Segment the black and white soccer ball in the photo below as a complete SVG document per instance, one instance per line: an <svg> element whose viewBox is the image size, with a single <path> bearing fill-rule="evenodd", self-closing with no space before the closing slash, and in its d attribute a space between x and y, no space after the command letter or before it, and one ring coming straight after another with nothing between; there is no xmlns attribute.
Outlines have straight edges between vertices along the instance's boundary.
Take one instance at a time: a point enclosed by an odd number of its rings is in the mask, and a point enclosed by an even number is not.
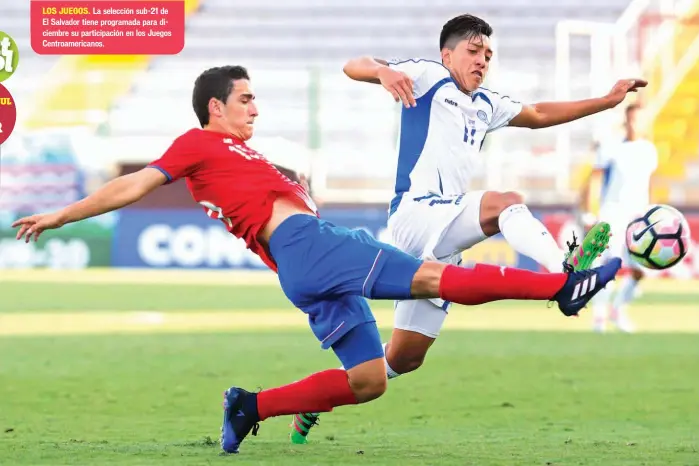
<svg viewBox="0 0 699 466"><path fill-rule="evenodd" d="M678 210L673 207L662 204L653 205L641 216L631 221L627 226L625 239L630 258L645 267L658 270L671 268L677 264L687 255L690 244L690 230L685 216Z"/></svg>

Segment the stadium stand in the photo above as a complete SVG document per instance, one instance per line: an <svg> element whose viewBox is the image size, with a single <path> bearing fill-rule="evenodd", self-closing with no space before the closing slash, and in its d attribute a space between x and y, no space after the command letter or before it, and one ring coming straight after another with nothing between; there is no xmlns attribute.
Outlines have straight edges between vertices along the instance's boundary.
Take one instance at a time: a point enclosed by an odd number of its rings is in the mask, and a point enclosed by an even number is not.
<svg viewBox="0 0 699 466"><path fill-rule="evenodd" d="M394 103L378 88L352 82L341 73L341 66L348 57L365 54L388 58L419 56L438 60L438 36L442 24L452 16L466 12L483 16L494 25L497 57L490 84L524 101L554 99L555 25L558 20L571 16L613 22L628 4L626 0L597 0L566 2L543 1L534 3L521 1L468 2L415 0L403 1L347 1L292 0L282 3L270 0L247 2L228 0L205 0L188 21L185 50L178 56L154 58L148 71L136 78L132 92L120 99L110 112L109 131L114 136L143 135L172 135L196 123L189 106L191 84L195 76L205 67L232 62L244 64L250 68L261 107L257 133L258 137L277 136L315 148L321 147L331 177L338 186L391 187L391 175L395 162L390 155L394 142L398 115ZM506 137L507 156L521 159L522 154L545 153L554 146L554 131L511 130ZM523 163L523 170L531 172L533 187L553 187L556 174L546 156L532 163ZM575 41L573 70L584 74L576 97L583 97L589 73L589 41ZM575 137L584 154L589 146L589 129L584 123L576 125Z"/></svg>
<svg viewBox="0 0 699 466"><path fill-rule="evenodd" d="M390 189L395 161L392 156L399 114L395 103L377 86L353 83L340 70L346 58L366 54L388 58L417 56L438 60L437 40L442 23L454 15L469 12L486 18L495 28L496 59L486 85L525 102L555 98L555 28L558 21L570 17L613 23L629 4L628 0L515 1L397 0L304 0L243 2L239 0L203 0L189 3L185 49L178 55L126 60L114 65L104 85L89 84L92 68L110 69L102 62L68 59L24 53L20 56L24 79L10 83L19 107L19 118L29 126L44 126L43 118L66 124L89 123L102 135L114 139L114 147L126 147L125 141L150 139L152 143L135 145L131 153L122 155L131 161L148 160L164 141L197 123L190 109L191 82L202 69L220 64L241 63L250 69L260 105L257 134L258 138L280 138L318 151L317 161L327 173L328 184L339 188L354 187ZM484 165L478 186L514 186L533 193L542 202L560 198L561 163L554 154L556 129L534 131L511 129L493 136L486 145L490 165ZM680 109L658 111L657 133L671 127L676 141L671 152L689 163L687 170L663 169L675 179L696 172L691 164L699 142L686 143L692 121L678 129L667 123L667 115L690 111L695 103L685 101ZM571 45L571 97L584 98L589 94L590 46L588 38L573 38ZM9 19L5 30L17 40L21 50L29 51L28 2L7 2L0 6L0 16ZM588 120L571 124L571 162L589 157L592 127ZM43 100L51 105L38 105L36 88L47 88L47 78L68 66L69 83L52 91L63 98ZM66 111L61 119L46 117L69 98L89 93L83 88L92 89L77 121ZM519 171L514 177L497 168L504 166ZM690 88L696 73L689 72L684 88Z"/></svg>

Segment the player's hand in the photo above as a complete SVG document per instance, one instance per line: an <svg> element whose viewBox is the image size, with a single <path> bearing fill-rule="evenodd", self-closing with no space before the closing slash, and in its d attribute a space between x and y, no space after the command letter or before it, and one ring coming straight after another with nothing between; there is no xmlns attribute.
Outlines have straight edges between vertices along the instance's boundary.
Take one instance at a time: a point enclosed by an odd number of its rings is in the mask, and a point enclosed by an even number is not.
<svg viewBox="0 0 699 466"><path fill-rule="evenodd" d="M38 214L16 220L12 225L13 228L20 227L15 239L19 240L25 237L25 242L28 243L33 236L35 241L37 241L40 235L44 230L60 228L65 223L59 213L51 213L47 214Z"/></svg>
<svg viewBox="0 0 699 466"><path fill-rule="evenodd" d="M413 93L413 81L409 76L402 72L386 67L379 71L378 77L382 86L392 94L396 102L402 102L406 108L417 106Z"/></svg>
<svg viewBox="0 0 699 466"><path fill-rule="evenodd" d="M639 79L624 79L618 81L613 87L607 96L607 97L612 103L615 106L621 103L629 92L637 92L639 88L643 88L647 86L647 81Z"/></svg>

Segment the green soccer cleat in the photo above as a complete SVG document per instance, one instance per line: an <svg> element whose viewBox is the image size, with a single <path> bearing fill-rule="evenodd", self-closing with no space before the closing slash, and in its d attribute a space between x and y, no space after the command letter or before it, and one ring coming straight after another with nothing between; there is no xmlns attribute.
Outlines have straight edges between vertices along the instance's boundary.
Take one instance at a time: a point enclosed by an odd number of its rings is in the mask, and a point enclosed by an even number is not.
<svg viewBox="0 0 699 466"><path fill-rule="evenodd" d="M308 413L294 415L291 425L290 438L292 444L307 444L307 436L310 430L313 426L318 424L318 414Z"/></svg>
<svg viewBox="0 0 699 466"><path fill-rule="evenodd" d="M583 240L581 245L577 245L575 236L573 233L573 243L567 242L569 250L564 262L564 269L567 271L578 271L587 270L591 268L594 262L608 247L609 239L612 235L610 225L605 222L600 222L590 229Z"/></svg>

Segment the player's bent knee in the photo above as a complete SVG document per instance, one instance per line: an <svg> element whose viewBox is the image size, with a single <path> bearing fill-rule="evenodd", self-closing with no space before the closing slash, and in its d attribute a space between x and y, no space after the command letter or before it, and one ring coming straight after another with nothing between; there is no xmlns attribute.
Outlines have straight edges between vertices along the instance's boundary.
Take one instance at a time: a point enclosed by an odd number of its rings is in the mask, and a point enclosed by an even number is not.
<svg viewBox="0 0 699 466"><path fill-rule="evenodd" d="M387 345L386 352L386 361L393 371L399 374L405 374L413 371L419 368L424 362L427 352L435 340L435 339L414 331L395 329L391 338L391 342Z"/></svg>
<svg viewBox="0 0 699 466"><path fill-rule="evenodd" d="M405 374L414 371L422 366L426 355L427 354L415 351L407 354L400 354L387 362L395 372L399 374Z"/></svg>
<svg viewBox="0 0 699 466"><path fill-rule="evenodd" d="M524 198L522 194L513 191L503 192L488 191L483 196L480 208L480 223L484 233L489 236L499 233L499 218L503 211L512 206L524 203Z"/></svg>
<svg viewBox="0 0 699 466"><path fill-rule="evenodd" d="M502 193L502 206L503 204L502 210L504 210L508 207L518 204L524 204L524 196L518 192L506 192Z"/></svg>
<svg viewBox="0 0 699 466"><path fill-rule="evenodd" d="M447 265L443 263L430 261L425 261L413 276L410 290L411 298L416 299L431 298L439 296L439 287L442 275Z"/></svg>
<svg viewBox="0 0 699 466"><path fill-rule="evenodd" d="M383 358L377 358L370 361L365 362L348 370L349 383L353 393L358 403L365 403L378 398L385 393L387 386L387 381L385 365Z"/></svg>
<svg viewBox="0 0 699 466"><path fill-rule="evenodd" d="M357 386L351 385L353 392L358 403L365 403L376 399L383 395L387 388L387 379L385 374L379 379L373 380L367 383L363 383Z"/></svg>

